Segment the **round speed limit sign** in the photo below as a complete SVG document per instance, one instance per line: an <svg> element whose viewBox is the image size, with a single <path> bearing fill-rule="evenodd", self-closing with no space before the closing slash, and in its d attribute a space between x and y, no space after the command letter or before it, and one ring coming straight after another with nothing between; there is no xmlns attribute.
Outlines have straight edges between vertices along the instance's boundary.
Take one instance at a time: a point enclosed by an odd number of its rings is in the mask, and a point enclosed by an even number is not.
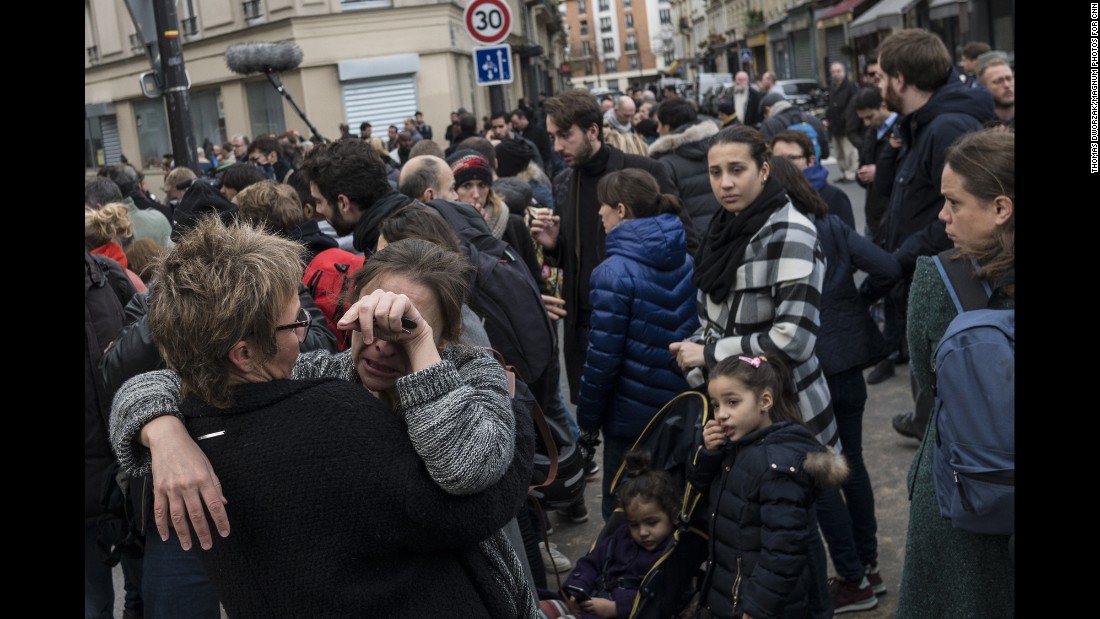
<svg viewBox="0 0 1100 619"><path fill-rule="evenodd" d="M471 37L481 45L493 45L505 40L510 33L512 20L509 6L506 0L471 0L464 11L464 22L467 30Z"/></svg>

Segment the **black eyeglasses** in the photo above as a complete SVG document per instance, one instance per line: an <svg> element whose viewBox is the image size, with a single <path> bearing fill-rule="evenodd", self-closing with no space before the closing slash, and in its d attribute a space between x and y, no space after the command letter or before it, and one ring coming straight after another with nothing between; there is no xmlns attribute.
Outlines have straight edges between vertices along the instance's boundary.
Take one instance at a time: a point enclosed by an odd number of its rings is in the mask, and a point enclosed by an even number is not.
<svg viewBox="0 0 1100 619"><path fill-rule="evenodd" d="M312 322L312 316L307 312L305 308L300 308L297 316L297 320L289 324L276 326L275 329L277 331L289 329L294 329L299 342L300 343L304 342L306 334Z"/></svg>

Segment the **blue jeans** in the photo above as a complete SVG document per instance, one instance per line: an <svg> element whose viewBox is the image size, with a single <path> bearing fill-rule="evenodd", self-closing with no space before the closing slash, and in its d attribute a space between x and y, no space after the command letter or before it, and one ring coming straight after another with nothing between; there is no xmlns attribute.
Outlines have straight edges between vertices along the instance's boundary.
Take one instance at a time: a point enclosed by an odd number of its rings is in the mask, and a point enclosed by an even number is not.
<svg viewBox="0 0 1100 619"><path fill-rule="evenodd" d="M113 568L106 565L101 558L97 545L98 527L94 524L86 525L85 566L85 619L113 619L115 599L114 595ZM124 612L128 615L137 617L145 615L141 593L142 579L142 559L133 559L124 555L120 561L123 573L125 594Z"/></svg>
<svg viewBox="0 0 1100 619"><path fill-rule="evenodd" d="M220 602L202 566L197 553L204 552L195 540L191 551L184 551L174 530L170 529L170 538L166 541L162 541L151 519L146 525L146 541L142 592L148 616L158 619L221 619ZM215 534L215 545L221 541Z"/></svg>

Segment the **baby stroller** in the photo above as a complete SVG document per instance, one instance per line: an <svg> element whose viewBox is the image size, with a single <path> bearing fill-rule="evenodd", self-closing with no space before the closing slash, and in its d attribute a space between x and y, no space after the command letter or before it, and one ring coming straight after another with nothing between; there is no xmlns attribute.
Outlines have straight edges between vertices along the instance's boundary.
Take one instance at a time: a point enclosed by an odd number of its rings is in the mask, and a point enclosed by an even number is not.
<svg viewBox="0 0 1100 619"><path fill-rule="evenodd" d="M631 614L630 619L668 619L689 606L703 574L701 567L707 556L709 539L705 515L695 515L700 502L706 498L686 481L687 466L702 440L702 427L710 418L709 401L706 395L697 391L688 391L675 397L655 414L632 447L649 450L651 457L651 466L668 472L684 491L679 524L667 549L641 581ZM621 507L616 509L594 542L592 548L626 521ZM611 485L612 493L616 490L625 470L625 462L617 471Z"/></svg>

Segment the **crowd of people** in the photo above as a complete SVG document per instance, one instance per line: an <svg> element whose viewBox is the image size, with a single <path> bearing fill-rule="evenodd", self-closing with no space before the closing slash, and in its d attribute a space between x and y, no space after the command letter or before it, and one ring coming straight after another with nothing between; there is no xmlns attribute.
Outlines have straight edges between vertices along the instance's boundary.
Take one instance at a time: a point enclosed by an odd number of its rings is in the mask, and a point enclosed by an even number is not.
<svg viewBox="0 0 1100 619"><path fill-rule="evenodd" d="M742 72L715 120L674 92L633 91L603 100L579 88L478 118L461 108L436 132L418 111L379 139L368 121L332 142L312 143L291 132L207 145L196 170L167 166L160 200L130 164L108 164L86 182L86 511L85 618L112 616L111 565L123 565L126 617L299 617L304 616L629 617L643 596L642 582L677 546L685 490L639 442L651 418L675 396L693 390L707 394L711 412L685 461L687 484L703 497L697 523L709 532L692 590L657 592L684 603L680 617L824 617L874 608L888 588L879 571L875 499L862 445L867 386L888 380L897 363L910 362L915 412L895 417L896 430L921 442L910 473L910 511L897 607L898 617L1011 616L1014 612L1014 565L1008 537L959 530L940 515L932 469L936 444L933 354L956 310L931 258L964 261L966 272L991 290L990 308L1014 306L1014 83L1006 56L979 44L965 46L961 77L940 37L922 29L904 29L886 38L857 86L844 63L833 63L826 119L797 108L763 78L758 89ZM586 486L601 470L603 530L587 555L567 558L550 541L549 505L566 521L587 522ZM544 419L578 455L577 471L558 472L567 499L540 502L533 487ZM330 249L357 254L363 266L349 270L338 313L327 316L302 277ZM834 183L857 182L867 190L860 231L848 195L829 181L828 158L840 169ZM560 591L550 587L552 573L568 573ZM494 272L478 256L499 255ZM513 301L488 308L493 295Z"/></svg>

